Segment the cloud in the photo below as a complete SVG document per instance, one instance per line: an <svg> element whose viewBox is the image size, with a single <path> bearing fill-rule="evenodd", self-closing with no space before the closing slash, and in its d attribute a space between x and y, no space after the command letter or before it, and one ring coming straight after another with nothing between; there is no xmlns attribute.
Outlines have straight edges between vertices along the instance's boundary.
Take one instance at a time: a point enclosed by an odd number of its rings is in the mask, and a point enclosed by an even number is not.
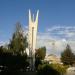
<svg viewBox="0 0 75 75"><path fill-rule="evenodd" d="M0 46L5 46L5 45L9 44L9 41L0 41Z"/></svg>
<svg viewBox="0 0 75 75"><path fill-rule="evenodd" d="M60 52L61 54L61 51L65 48L66 44L65 46L66 43L64 38L64 41L62 38L61 40L56 38L56 39L52 37L54 36L50 36L50 35L45 33L45 35L43 32L43 35L38 35L37 42L37 46L38 48L42 46L46 46L47 50L47 54L54 54L58 55Z"/></svg>
<svg viewBox="0 0 75 75"><path fill-rule="evenodd" d="M0 46L4 45L5 43L2 41L0 41Z"/></svg>
<svg viewBox="0 0 75 75"><path fill-rule="evenodd" d="M75 38L75 27L71 26L58 26L56 27L57 26L50 28L46 29L46 32L50 34L51 35L56 36L54 37L59 37L60 35L60 38L69 38L67 39L72 38L72 40L74 36Z"/></svg>
<svg viewBox="0 0 75 75"><path fill-rule="evenodd" d="M24 28L28 30L28 26L24 26L26 27Z"/></svg>
<svg viewBox="0 0 75 75"><path fill-rule="evenodd" d="M65 49L67 44L69 44L71 47L73 52L75 52L74 48L75 50L75 27L69 26L61 26L63 27L59 26L53 26L55 27L51 27L47 29L46 30L46 31L41 33L41 32L38 33L37 40L37 48L42 46L46 46L47 50L47 54L51 54L52 53L57 55L60 56L61 52ZM53 43L54 43L54 44L53 45Z"/></svg>

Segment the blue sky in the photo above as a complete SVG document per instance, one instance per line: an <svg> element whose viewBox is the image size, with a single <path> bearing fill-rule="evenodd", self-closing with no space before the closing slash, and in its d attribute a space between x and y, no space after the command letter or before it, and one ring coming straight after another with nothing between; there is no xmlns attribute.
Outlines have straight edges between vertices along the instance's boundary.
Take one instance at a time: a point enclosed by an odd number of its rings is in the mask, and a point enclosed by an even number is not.
<svg viewBox="0 0 75 75"><path fill-rule="evenodd" d="M22 25L24 27L28 26L28 10L30 9L32 13L36 14L36 13L39 8L39 19L38 32L41 33L42 33L43 37L45 34L51 37L47 37L49 38L60 39L61 41L61 37L63 39L68 39L66 38L70 39L73 38L74 40L74 35L75 31L74 31L75 29L74 30L75 22L75 0L0 0L0 42L2 42L10 40L11 38L12 33L14 32L15 24L19 21ZM68 34L71 30L73 33L69 33L71 34L71 38L70 36L66 36L67 32ZM61 28L62 28L64 27L64 28L62 31ZM51 29L55 29L53 30L51 32ZM58 34L61 32L62 32L62 34ZM65 33L66 31L66 34L63 34ZM46 36L45 38L47 38Z"/></svg>

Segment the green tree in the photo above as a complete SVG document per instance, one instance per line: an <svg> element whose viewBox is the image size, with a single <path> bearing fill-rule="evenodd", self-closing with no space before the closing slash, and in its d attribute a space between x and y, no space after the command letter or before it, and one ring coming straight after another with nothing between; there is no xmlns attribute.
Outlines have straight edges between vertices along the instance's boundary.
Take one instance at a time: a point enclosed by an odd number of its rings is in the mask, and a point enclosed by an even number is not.
<svg viewBox="0 0 75 75"><path fill-rule="evenodd" d="M17 23L16 25L16 29L14 33L13 34L12 38L9 45L9 48L12 52L13 50L13 53L23 54L25 52L23 51L27 49L26 48L28 45L26 34L24 37L23 32L23 30L20 23Z"/></svg>
<svg viewBox="0 0 75 75"><path fill-rule="evenodd" d="M9 49L4 46L0 46L0 54L3 53L8 52L6 53L10 53L10 51L8 50Z"/></svg>
<svg viewBox="0 0 75 75"><path fill-rule="evenodd" d="M41 59L42 61L45 57L46 53L46 47L42 47L38 49L37 48L35 56L36 58L35 64L36 70L38 70L38 66L43 63L42 62Z"/></svg>
<svg viewBox="0 0 75 75"><path fill-rule="evenodd" d="M3 53L3 49L4 50L3 46L0 46L0 54Z"/></svg>
<svg viewBox="0 0 75 75"><path fill-rule="evenodd" d="M36 58L39 57L42 61L45 57L46 53L46 47L42 47L36 50Z"/></svg>
<svg viewBox="0 0 75 75"><path fill-rule="evenodd" d="M73 65L75 60L74 57L75 57L71 50L70 46L68 45L67 45L65 50L61 53L61 62L62 60L63 64L68 65Z"/></svg>

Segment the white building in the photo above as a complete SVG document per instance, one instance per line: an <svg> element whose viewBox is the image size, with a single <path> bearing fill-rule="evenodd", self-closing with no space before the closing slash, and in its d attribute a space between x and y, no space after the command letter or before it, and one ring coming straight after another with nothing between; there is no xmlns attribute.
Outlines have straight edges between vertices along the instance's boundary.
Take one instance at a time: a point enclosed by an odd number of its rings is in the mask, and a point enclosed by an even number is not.
<svg viewBox="0 0 75 75"><path fill-rule="evenodd" d="M61 64L61 62L60 58L55 55L51 54L47 56L46 56L44 60L50 62L48 63L58 64L56 63Z"/></svg>
<svg viewBox="0 0 75 75"><path fill-rule="evenodd" d="M39 11L37 11L36 18L37 19L34 19L34 15L33 13L33 18L29 9L29 27L28 38L29 50L30 63L32 68L34 69L35 63L35 54L36 42L37 34L38 22L38 17Z"/></svg>

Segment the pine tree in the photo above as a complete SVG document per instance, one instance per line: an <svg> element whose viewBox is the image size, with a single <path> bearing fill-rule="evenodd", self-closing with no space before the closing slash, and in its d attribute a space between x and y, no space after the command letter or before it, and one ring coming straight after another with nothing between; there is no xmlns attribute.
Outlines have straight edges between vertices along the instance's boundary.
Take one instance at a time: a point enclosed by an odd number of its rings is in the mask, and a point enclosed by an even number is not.
<svg viewBox="0 0 75 75"><path fill-rule="evenodd" d="M73 65L74 64L75 58L73 57L75 57L71 50L71 49L69 45L67 45L65 50L61 53L61 62L62 60L63 64L68 65Z"/></svg>
<svg viewBox="0 0 75 75"><path fill-rule="evenodd" d="M13 34L12 39L10 41L9 48L12 52L13 51L14 54L23 54L24 53L24 49L25 51L27 46L28 47L27 37L25 36L23 36L23 30L20 23L17 23L16 26L16 30Z"/></svg>

